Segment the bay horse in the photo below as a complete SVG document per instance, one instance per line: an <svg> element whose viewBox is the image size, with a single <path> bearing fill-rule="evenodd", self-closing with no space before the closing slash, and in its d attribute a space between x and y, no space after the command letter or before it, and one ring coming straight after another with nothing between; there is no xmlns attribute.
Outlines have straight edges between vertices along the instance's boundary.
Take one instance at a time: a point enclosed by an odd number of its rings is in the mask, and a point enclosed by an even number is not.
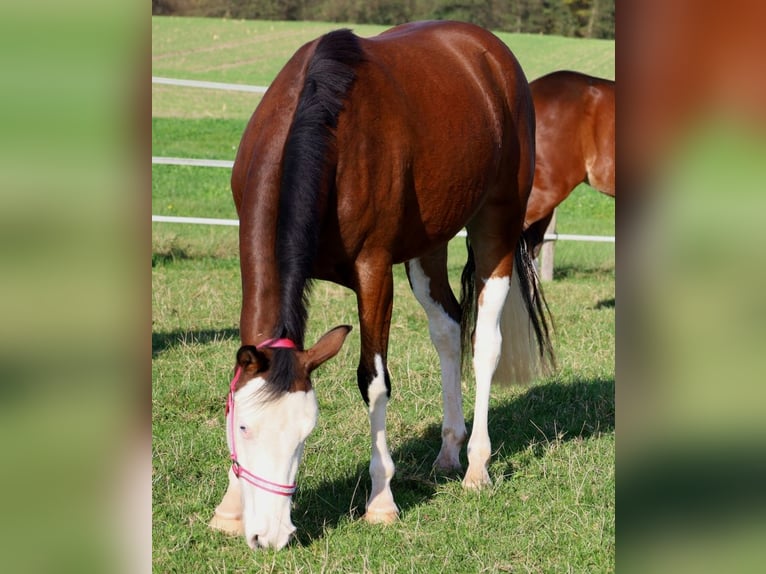
<svg viewBox="0 0 766 574"><path fill-rule="evenodd" d="M477 389L473 429L468 446L468 468L462 484L475 489L491 483L486 467L492 451L487 426L490 383L508 376L523 383L553 360L543 302L530 257L519 240L534 171L534 111L528 84L516 58L498 38L481 28L461 23L434 22L405 24L366 40L345 29L332 32L301 47L281 70L250 119L242 137L230 180L239 220L242 299L239 349L227 404L227 437L232 459L228 488L209 526L244 536L250 548L285 546L294 530L289 509L305 440L317 422L318 408L310 374L338 352L352 327L339 325L306 349L307 299L313 279L330 280L356 292L361 336L357 383L370 415L372 485L364 517L371 523L389 523L399 516L390 485L395 470L386 439L386 413L391 387L386 358L393 301L392 264L404 262L413 292L428 314L430 335L440 359L444 413L442 443L435 465L444 469L460 469L459 453L466 437L461 394L461 350L473 336L473 360ZM449 285L446 266L448 241L465 225L468 233L468 259L463 274L463 301L459 304Z"/></svg>
<svg viewBox="0 0 766 574"><path fill-rule="evenodd" d="M557 71L541 77L530 83L536 118L536 156L534 181L526 212L524 235L529 249L537 256L544 240L545 232L553 216L554 209L569 196L578 185L584 182L608 196L615 197L615 82L572 71Z"/></svg>

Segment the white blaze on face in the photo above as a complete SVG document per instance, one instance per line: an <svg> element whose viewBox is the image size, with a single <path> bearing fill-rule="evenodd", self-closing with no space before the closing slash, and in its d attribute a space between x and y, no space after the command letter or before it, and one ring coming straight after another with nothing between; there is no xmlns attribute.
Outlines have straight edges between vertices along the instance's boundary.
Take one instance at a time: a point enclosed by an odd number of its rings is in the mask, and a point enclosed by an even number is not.
<svg viewBox="0 0 766 574"><path fill-rule="evenodd" d="M229 417L234 416L233 427L234 437L230 436L232 426L227 416L227 434L230 446L233 437L240 466L256 476L271 482L283 485L294 484L306 439L317 423L318 407L314 391L288 393L269 401L259 392L265 383L264 378L258 377L249 382L235 394L235 406ZM262 547L281 548L286 545L295 529L290 516L292 497L275 494L254 486L241 477L239 481L242 493L243 521L247 543L253 548Z"/></svg>

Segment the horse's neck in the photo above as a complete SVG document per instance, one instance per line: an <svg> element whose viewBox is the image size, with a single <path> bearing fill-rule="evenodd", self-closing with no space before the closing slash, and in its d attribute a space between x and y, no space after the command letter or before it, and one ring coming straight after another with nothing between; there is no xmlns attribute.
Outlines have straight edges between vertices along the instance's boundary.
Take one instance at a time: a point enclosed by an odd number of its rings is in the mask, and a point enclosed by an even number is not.
<svg viewBox="0 0 766 574"><path fill-rule="evenodd" d="M243 302L240 322L241 340L246 344L281 335L275 331L280 318L281 289L279 267L277 260L277 226L282 179L283 151L297 103L298 87L303 85L306 50L302 49L290 61L274 81L259 105L243 137L235 166L237 183L240 187L238 211L240 222L240 260L242 276ZM295 92L295 101L284 97L289 92Z"/></svg>
<svg viewBox="0 0 766 574"><path fill-rule="evenodd" d="M279 314L279 289L276 267L260 258L253 260L242 259L243 287L243 296L240 323L240 335L243 344L255 344L265 339L273 337ZM249 267L245 269L246 262Z"/></svg>
<svg viewBox="0 0 766 574"><path fill-rule="evenodd" d="M278 209L278 186L272 180L252 187L251 192L245 194L240 219L240 264L242 280L242 307L240 321L240 333L243 344L254 344L264 339L273 337L279 314L280 291L278 267L276 256L276 216ZM274 190L270 194L265 190Z"/></svg>

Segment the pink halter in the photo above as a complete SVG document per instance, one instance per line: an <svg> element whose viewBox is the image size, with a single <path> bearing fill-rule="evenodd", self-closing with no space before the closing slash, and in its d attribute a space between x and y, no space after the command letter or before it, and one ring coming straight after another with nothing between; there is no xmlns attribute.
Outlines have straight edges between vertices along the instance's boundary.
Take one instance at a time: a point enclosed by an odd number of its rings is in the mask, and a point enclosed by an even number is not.
<svg viewBox="0 0 766 574"><path fill-rule="evenodd" d="M234 377L231 382L226 404L226 414L229 419L230 451L230 457L232 461L232 469L237 478L241 478L256 487L276 495L287 496L294 494L297 488L297 484L285 485L272 482L252 473L240 465L237 458L234 425L234 400L235 388L242 371L241 367L237 367ZM268 339L256 347L258 348L296 348L295 344L291 339Z"/></svg>
<svg viewBox="0 0 766 574"><path fill-rule="evenodd" d="M296 349L297 347L295 343L291 339L285 338L272 338L266 340L259 344L256 348L260 349L265 348L287 348Z"/></svg>

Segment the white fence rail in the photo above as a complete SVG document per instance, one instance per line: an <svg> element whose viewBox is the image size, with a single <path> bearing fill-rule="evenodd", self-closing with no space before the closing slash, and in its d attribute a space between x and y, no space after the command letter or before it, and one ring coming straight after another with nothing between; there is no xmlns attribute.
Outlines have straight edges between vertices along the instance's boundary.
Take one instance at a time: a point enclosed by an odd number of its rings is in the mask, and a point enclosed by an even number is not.
<svg viewBox="0 0 766 574"><path fill-rule="evenodd" d="M152 76L152 83L176 86L209 89L213 89L229 91L238 91L264 94L267 90L269 86L259 86L238 84L234 84L194 80L176 79Z"/></svg>
<svg viewBox="0 0 766 574"><path fill-rule="evenodd" d="M166 223L189 224L208 225L231 226L239 226L239 221L234 219L223 219L175 216L152 215L152 223ZM553 233L546 233L544 237L546 241L559 241L564 240L594 242L605 242L614 243L616 238L607 236L577 235ZM465 236L465 231L463 230L456 236Z"/></svg>
<svg viewBox="0 0 766 574"><path fill-rule="evenodd" d="M172 223L191 224L208 225L231 226L239 226L239 221L230 219L203 218L174 216L152 215L152 223Z"/></svg>
<svg viewBox="0 0 766 574"><path fill-rule="evenodd" d="M182 158L162 157L152 156L152 164L189 166L206 167L233 168L234 161L224 160L204 159Z"/></svg>

